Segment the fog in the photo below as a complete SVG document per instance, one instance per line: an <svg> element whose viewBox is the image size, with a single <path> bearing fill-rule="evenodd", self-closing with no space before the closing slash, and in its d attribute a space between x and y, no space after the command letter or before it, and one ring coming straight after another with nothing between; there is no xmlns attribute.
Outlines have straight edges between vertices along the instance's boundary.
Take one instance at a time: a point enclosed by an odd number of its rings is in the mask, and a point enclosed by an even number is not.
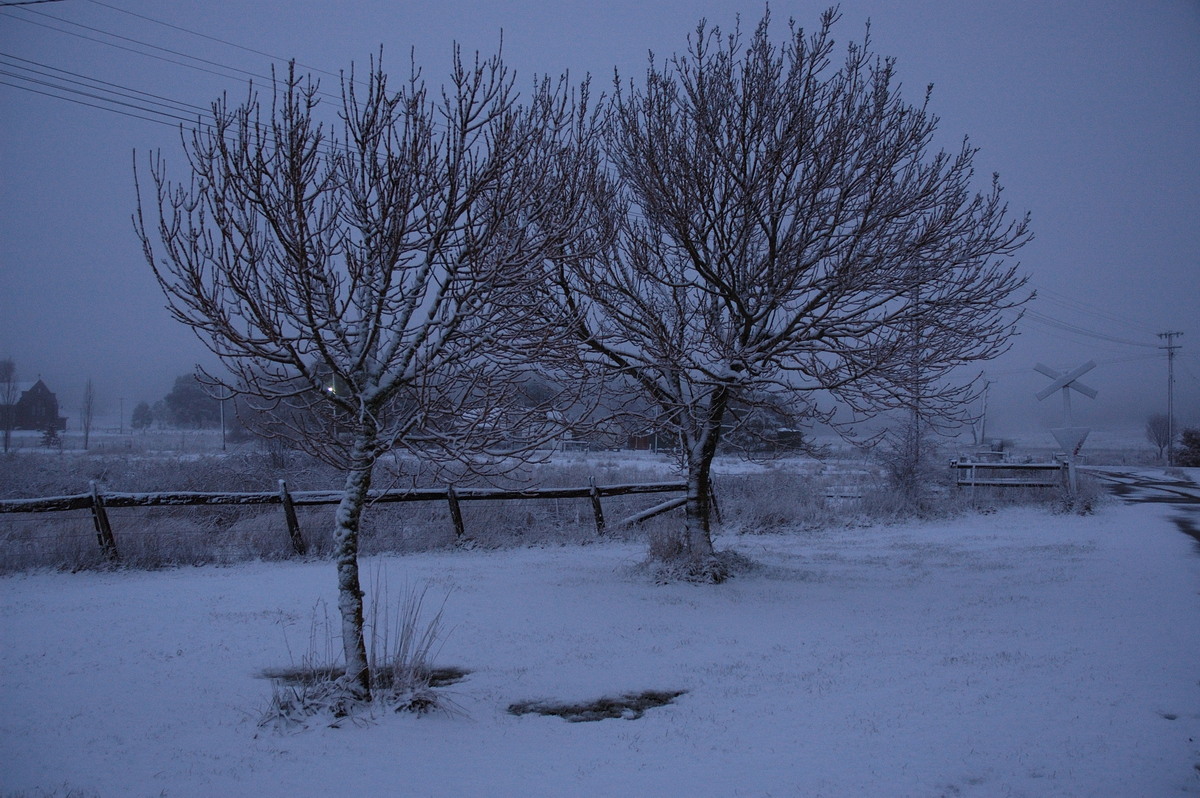
<svg viewBox="0 0 1200 798"><path fill-rule="evenodd" d="M615 2L579 5L533 0L483 4L456 0L435 3L339 2L164 4L144 0L64 1L0 9L0 203L0 358L15 359L21 381L43 377L75 427L85 380L95 381L100 422L115 425L137 402L161 399L176 376L213 360L189 330L170 318L131 227L134 206L133 153L161 149L178 177L183 171L178 131L151 112L169 100L191 119L222 92L241 98L251 76L268 76L272 65L293 57L335 89L337 72L384 49L385 66L403 73L411 48L432 83L447 73L452 42L491 53L503 37L504 58L525 86L539 73L591 74L606 89L615 66L625 78L641 76L648 50L662 57L682 48L700 16L729 29L738 13L751 26L764 8L758 2ZM933 83L932 110L941 117L939 145L952 150L969 134L981 190L998 171L1012 210L1032 213L1035 238L1019 255L1037 296L1009 353L981 367L989 381L989 431L997 435L1045 429L1061 422L1061 400L1033 398L1050 380L1032 369L1039 362L1064 372L1092 359L1098 365L1084 379L1099 395L1073 400L1076 424L1139 428L1148 413L1166 410L1167 364L1159 333L1179 330L1175 404L1181 423L1200 423L1200 333L1194 324L1200 291L1200 6L1189 0L983 4L928 0L921 2L843 2L838 40L861 39L869 17L874 51L893 57L910 102ZM821 4L775 3L776 34L791 14L805 28L816 25Z"/></svg>

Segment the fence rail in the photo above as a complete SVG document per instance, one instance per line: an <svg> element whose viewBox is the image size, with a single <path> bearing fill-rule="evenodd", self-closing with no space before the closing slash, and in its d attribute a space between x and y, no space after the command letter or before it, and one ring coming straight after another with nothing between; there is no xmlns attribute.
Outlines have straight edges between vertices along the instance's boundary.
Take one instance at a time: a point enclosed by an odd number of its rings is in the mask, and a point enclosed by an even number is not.
<svg viewBox="0 0 1200 798"><path fill-rule="evenodd" d="M284 480L280 480L278 491L248 492L214 492L180 491L144 493L116 492L101 492L93 481L88 492L66 496L0 500L0 514L60 512L90 510L99 544L109 558L118 558L116 540L106 512L108 508L139 508L185 506L230 506L281 505L284 511L290 540L295 554L304 555L307 551L294 507L336 505L344 498L341 491L289 491ZM517 489L439 488L373 490L368 493L368 503L446 501L457 538L462 539L466 533L459 502L493 500L590 499L597 533L604 534L606 527L601 501L603 497L679 492L687 491L685 481L604 485L591 484L585 487ZM614 527L634 525L683 505L686 499L676 497L617 522Z"/></svg>
<svg viewBox="0 0 1200 798"><path fill-rule="evenodd" d="M1019 487L1030 488L1063 487L1068 486L1069 466L1067 462L1042 463L1028 463L976 462L957 460L952 460L950 464L955 484L960 487Z"/></svg>

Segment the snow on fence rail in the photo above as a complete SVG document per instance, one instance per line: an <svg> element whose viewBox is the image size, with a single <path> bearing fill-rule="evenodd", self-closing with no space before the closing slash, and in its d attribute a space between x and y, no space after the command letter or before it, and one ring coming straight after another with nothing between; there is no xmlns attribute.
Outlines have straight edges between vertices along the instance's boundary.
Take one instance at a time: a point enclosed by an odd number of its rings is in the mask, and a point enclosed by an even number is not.
<svg viewBox="0 0 1200 798"><path fill-rule="evenodd" d="M34 513L90 510L99 545L110 559L118 558L116 542L107 514L107 508L161 507L166 506L281 505L284 511L290 540L295 554L303 556L307 550L295 511L296 506L336 505L343 499L342 491L289 491L284 480L280 480L278 492L205 492L183 491L146 493L100 492L95 482L91 482L89 492L67 496L0 500L0 513ZM601 497L678 492L687 491L685 482L644 483L597 486L593 483L588 486L573 488L492 489L447 487L443 489L371 490L367 500L372 503L446 501L458 540L465 536L465 527L459 505L462 501L560 499L585 498L590 500L598 535L606 530ZM615 526L635 525L655 516L683 506L687 499L681 497L665 501L618 522Z"/></svg>

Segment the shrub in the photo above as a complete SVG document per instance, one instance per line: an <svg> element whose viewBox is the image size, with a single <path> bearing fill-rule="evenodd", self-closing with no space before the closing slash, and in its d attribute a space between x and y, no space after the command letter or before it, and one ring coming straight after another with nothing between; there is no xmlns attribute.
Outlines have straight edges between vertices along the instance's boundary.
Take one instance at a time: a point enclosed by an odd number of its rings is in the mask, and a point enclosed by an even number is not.
<svg viewBox="0 0 1200 798"><path fill-rule="evenodd" d="M1175 464L1182 467L1200 467L1200 428L1185 428L1181 434L1179 450L1175 453Z"/></svg>

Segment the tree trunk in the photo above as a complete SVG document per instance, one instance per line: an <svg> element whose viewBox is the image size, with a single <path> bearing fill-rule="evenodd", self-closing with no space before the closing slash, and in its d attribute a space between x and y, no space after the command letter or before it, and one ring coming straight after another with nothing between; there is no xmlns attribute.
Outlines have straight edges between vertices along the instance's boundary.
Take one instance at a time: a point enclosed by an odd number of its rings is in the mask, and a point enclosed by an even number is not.
<svg viewBox="0 0 1200 798"><path fill-rule="evenodd" d="M710 480L711 458L706 462L699 462L693 459L688 465L687 492L685 507L685 527L687 552L690 558L699 561L712 557L714 553L711 534L711 484Z"/></svg>
<svg viewBox="0 0 1200 798"><path fill-rule="evenodd" d="M687 453L688 474L685 513L686 543L690 559L697 562L707 560L715 556L711 533L711 467L719 443L723 418L728 403L729 393L727 386L721 385L716 388L702 422L703 426Z"/></svg>
<svg viewBox="0 0 1200 798"><path fill-rule="evenodd" d="M337 509L334 534L336 563L338 578L338 606L341 618L343 648L346 667L345 683L361 700L370 700L370 675L365 646L363 596L359 575L358 558L360 519L370 486L373 467L376 458L374 429L359 431L356 435L350 469L346 478L344 495Z"/></svg>

